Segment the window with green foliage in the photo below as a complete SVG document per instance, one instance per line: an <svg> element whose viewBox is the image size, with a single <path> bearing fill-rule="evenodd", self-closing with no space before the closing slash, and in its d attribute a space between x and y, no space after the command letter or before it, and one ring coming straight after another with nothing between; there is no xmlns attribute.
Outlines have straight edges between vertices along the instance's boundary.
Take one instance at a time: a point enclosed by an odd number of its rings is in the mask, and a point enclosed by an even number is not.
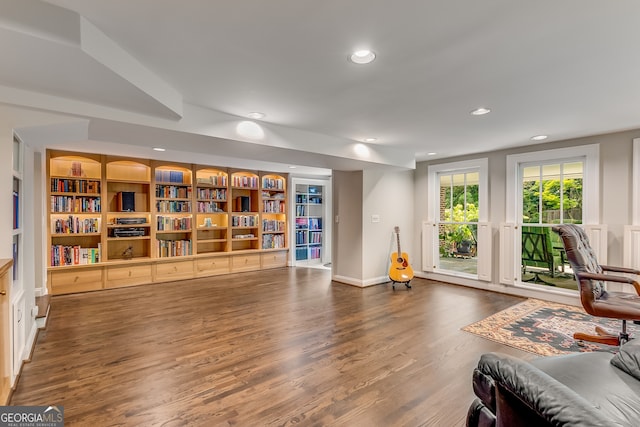
<svg viewBox="0 0 640 427"><path fill-rule="evenodd" d="M477 246L477 227L479 212L479 172L475 171L439 174L440 190L440 204L438 225L439 235L439 250L441 259L456 257L475 258ZM474 264L472 270L467 273L476 273Z"/></svg>
<svg viewBox="0 0 640 427"><path fill-rule="evenodd" d="M583 162L571 162L536 165L530 165L522 167L522 224L537 224L582 223L583 209Z"/></svg>

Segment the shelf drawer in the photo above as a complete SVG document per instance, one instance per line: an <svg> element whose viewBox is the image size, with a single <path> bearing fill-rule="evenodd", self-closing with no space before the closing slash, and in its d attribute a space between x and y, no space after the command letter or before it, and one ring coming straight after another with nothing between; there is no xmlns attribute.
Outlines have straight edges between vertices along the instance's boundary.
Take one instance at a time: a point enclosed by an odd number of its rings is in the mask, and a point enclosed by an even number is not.
<svg viewBox="0 0 640 427"><path fill-rule="evenodd" d="M263 253L261 256L261 262L262 268L269 268L286 267L287 263L287 254L286 250L281 252L275 252Z"/></svg>
<svg viewBox="0 0 640 427"><path fill-rule="evenodd" d="M261 267L261 254L244 254L242 255L236 255L232 256L232 266L231 271L234 272L250 271L259 270Z"/></svg>
<svg viewBox="0 0 640 427"><path fill-rule="evenodd" d="M221 257L216 257L200 259L197 259L196 264L196 277L203 277L222 274L230 273L230 261L228 256L219 256Z"/></svg>
<svg viewBox="0 0 640 427"><path fill-rule="evenodd" d="M131 266L119 266L107 267L106 272L106 288L113 288L138 285L142 284L151 283L152 277L151 265L133 265Z"/></svg>
<svg viewBox="0 0 640 427"><path fill-rule="evenodd" d="M50 283L53 296L54 295L90 291L103 289L103 267L80 269L61 271L50 271Z"/></svg>
<svg viewBox="0 0 640 427"><path fill-rule="evenodd" d="M184 261L164 262L155 264L155 273L153 277L153 282L162 282L186 279L194 278L194 265L192 260L186 260Z"/></svg>

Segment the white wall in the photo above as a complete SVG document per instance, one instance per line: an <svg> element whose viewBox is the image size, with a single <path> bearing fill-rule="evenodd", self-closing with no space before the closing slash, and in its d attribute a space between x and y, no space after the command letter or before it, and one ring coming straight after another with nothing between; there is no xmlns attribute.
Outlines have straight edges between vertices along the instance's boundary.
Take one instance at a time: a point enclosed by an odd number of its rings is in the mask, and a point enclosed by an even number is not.
<svg viewBox="0 0 640 427"><path fill-rule="evenodd" d="M362 230L363 178L363 172L359 171L353 172L334 171L332 178L333 208L334 221L332 235L332 273L334 280L361 286L362 276L362 262L363 256L362 249L363 241ZM337 216L340 221L335 222Z"/></svg>
<svg viewBox="0 0 640 427"><path fill-rule="evenodd" d="M393 228L398 225L400 232L401 250L407 253L412 266L417 264L419 259L418 254L410 251L411 247L409 243L415 240L413 224L414 213L413 192L413 171L391 172L385 172L377 170L365 170L363 176L363 207L362 211L363 233L363 280L367 285L387 281L390 264L390 254L397 250L396 236Z"/></svg>

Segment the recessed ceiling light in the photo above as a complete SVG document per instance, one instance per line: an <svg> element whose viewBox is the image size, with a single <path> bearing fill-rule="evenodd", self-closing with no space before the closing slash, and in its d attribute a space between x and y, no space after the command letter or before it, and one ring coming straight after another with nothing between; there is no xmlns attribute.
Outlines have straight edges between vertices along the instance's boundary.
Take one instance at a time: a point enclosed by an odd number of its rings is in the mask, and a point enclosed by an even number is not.
<svg viewBox="0 0 640 427"><path fill-rule="evenodd" d="M376 54L370 50L364 49L363 50L359 50L352 53L349 57L350 61L356 64L367 64L372 62L376 58Z"/></svg>
<svg viewBox="0 0 640 427"><path fill-rule="evenodd" d="M247 117L254 119L261 119L267 116L265 115L267 114L260 112L251 112L247 114Z"/></svg>
<svg viewBox="0 0 640 427"><path fill-rule="evenodd" d="M298 167L296 166L291 165L290 167L289 165L289 169L295 169Z"/></svg>
<svg viewBox="0 0 640 427"><path fill-rule="evenodd" d="M427 155L429 156L433 156L437 154L436 152L428 152Z"/></svg>
<svg viewBox="0 0 640 427"><path fill-rule="evenodd" d="M546 135L537 135L532 137L529 139L536 141L541 141L546 139L549 137Z"/></svg>
<svg viewBox="0 0 640 427"><path fill-rule="evenodd" d="M481 107L471 111L472 116L473 115L483 115L488 114L491 110L487 108L483 107Z"/></svg>
<svg viewBox="0 0 640 427"><path fill-rule="evenodd" d="M154 147L153 150L157 151L162 152L166 151L166 149L159 147Z"/></svg>
<svg viewBox="0 0 640 427"><path fill-rule="evenodd" d="M377 141L377 138L369 137L368 138L364 138L363 141L364 142L373 142Z"/></svg>

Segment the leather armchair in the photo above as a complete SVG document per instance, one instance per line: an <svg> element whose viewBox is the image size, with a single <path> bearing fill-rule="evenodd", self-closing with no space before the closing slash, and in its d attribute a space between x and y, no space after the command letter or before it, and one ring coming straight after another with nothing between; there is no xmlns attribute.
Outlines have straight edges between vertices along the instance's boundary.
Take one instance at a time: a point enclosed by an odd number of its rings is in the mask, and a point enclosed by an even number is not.
<svg viewBox="0 0 640 427"><path fill-rule="evenodd" d="M583 229L575 224L563 224L552 228L562 239L566 254L579 286L581 303L586 312L597 317L620 319L622 323L622 331L617 335L597 327L594 335L579 333L574 334L575 339L597 342L610 345L619 345L629 340L626 328L626 321L640 321L640 284L632 278L620 275L620 273L639 276L640 271L629 268L600 265L597 260L595 254ZM627 283L633 286L637 295L624 292L608 292L604 286L605 282Z"/></svg>
<svg viewBox="0 0 640 427"><path fill-rule="evenodd" d="M497 427L516 426L520 427L569 426L583 427L602 426L640 426L640 380L610 363L613 355L605 352L593 352L541 358L528 362L506 354L490 353L482 355L473 375L473 389L477 397L469 408L466 426L471 427Z"/></svg>

